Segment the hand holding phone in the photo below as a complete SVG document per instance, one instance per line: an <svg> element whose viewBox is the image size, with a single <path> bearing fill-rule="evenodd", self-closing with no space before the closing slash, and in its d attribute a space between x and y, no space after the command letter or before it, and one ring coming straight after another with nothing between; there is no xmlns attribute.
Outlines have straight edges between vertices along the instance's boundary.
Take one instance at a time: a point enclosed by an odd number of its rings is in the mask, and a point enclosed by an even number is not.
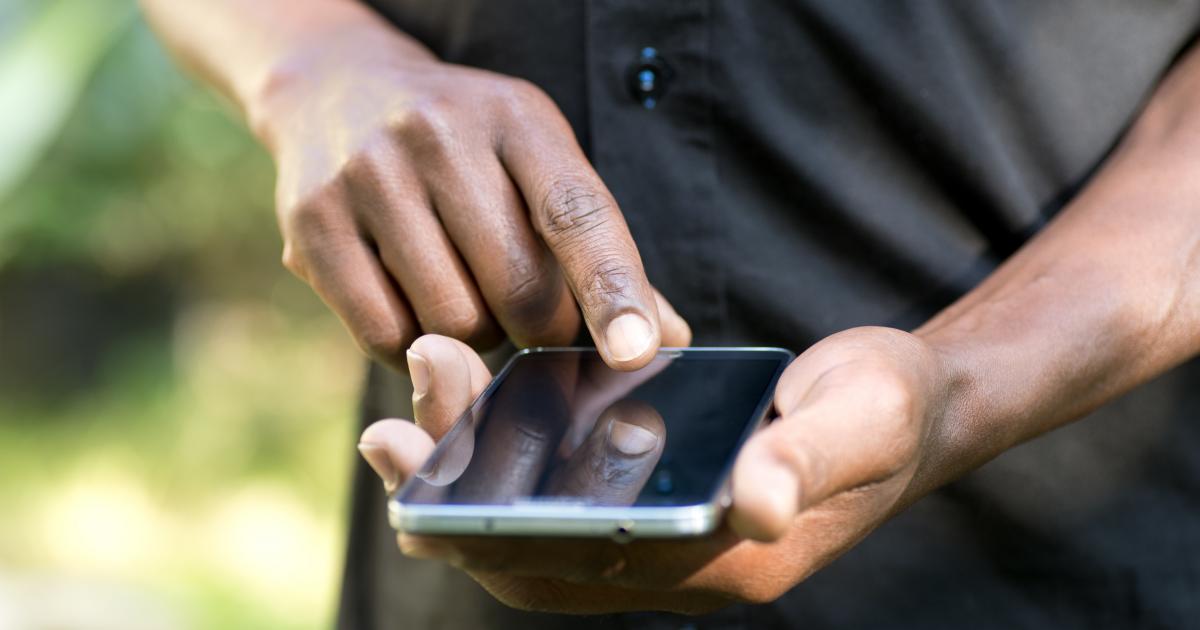
<svg viewBox="0 0 1200 630"><path fill-rule="evenodd" d="M517 354L447 432L426 462L390 500L392 523L400 531L422 534L609 536L616 538L698 536L714 531L728 503L728 479L738 448L765 417L775 381L793 355L780 349L664 349L643 368L622 373L607 366L594 348L530 349Z"/></svg>
<svg viewBox="0 0 1200 630"><path fill-rule="evenodd" d="M516 608L577 613L658 610L698 613L736 601L769 602L842 553L903 506L928 491L956 453L943 438L954 434L937 425L950 369L917 337L892 329L860 327L820 341L789 365L775 388L773 403L777 417L748 441L738 457L731 484L733 502L727 520L708 536L634 540L621 544L610 539L528 536L399 534L400 548L409 556L442 560L464 570L498 599ZM429 361L432 376L428 391L414 401L419 425L439 437L492 379L477 356L465 345L443 337L425 336L413 346ZM362 436L365 455L393 491L398 480L412 478L435 448L429 433L406 420L384 420L369 427ZM680 435L667 424L667 436L657 466L661 466Z"/></svg>

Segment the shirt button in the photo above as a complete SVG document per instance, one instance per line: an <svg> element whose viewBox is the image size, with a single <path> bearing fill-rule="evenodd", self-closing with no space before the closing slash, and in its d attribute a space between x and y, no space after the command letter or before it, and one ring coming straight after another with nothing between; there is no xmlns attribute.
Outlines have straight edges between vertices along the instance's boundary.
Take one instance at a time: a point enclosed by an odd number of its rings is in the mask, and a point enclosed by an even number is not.
<svg viewBox="0 0 1200 630"><path fill-rule="evenodd" d="M661 99L664 94L669 83L673 77L673 72L670 67L654 48L648 47L641 50L637 59L629 68L627 75L628 86L634 99L648 109L653 109Z"/></svg>

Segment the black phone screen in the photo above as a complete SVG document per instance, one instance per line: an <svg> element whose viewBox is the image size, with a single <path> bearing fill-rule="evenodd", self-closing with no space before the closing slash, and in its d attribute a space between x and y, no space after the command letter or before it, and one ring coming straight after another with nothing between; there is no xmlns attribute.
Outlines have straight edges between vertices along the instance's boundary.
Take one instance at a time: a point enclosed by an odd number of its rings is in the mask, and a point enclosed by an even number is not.
<svg viewBox="0 0 1200 630"><path fill-rule="evenodd" d="M784 350L663 350L645 367L629 373L609 369L594 350L557 350L519 354L440 442L429 460L399 493L401 502L412 504L518 505L532 503L604 506L687 506L710 501L741 444L770 402L775 382L792 355Z"/></svg>

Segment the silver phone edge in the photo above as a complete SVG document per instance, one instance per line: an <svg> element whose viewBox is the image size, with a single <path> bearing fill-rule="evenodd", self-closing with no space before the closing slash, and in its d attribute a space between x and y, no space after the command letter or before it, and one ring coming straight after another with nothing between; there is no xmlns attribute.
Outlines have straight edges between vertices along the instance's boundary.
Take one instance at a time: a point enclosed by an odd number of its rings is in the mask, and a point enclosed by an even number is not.
<svg viewBox="0 0 1200 630"><path fill-rule="evenodd" d="M396 531L414 534L448 535L532 536L577 537L589 538L610 537L620 541L636 538L672 538L704 536L715 531L725 511L724 500L688 506L646 507L503 506L499 507L458 505L452 506L404 505L394 497L388 501L389 522Z"/></svg>

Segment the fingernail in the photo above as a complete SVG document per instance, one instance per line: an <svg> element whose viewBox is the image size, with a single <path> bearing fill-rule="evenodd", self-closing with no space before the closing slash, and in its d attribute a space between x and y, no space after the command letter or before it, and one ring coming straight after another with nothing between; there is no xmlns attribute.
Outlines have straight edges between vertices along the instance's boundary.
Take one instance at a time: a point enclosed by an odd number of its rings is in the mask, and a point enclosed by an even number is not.
<svg viewBox="0 0 1200 630"><path fill-rule="evenodd" d="M430 370L428 361L424 357L410 349L406 353L410 376L413 387L413 394L414 398L421 398L428 390L430 378Z"/></svg>
<svg viewBox="0 0 1200 630"><path fill-rule="evenodd" d="M658 438L654 433L642 427L622 421L614 420L610 426L609 440L613 447L625 455L632 456L641 455L650 451L658 444Z"/></svg>
<svg viewBox="0 0 1200 630"><path fill-rule="evenodd" d="M618 361L626 361L634 359L645 353L650 347L653 342L651 327L645 318L633 313L627 313L617 317L608 325L605 335L606 343L609 354Z"/></svg>
<svg viewBox="0 0 1200 630"><path fill-rule="evenodd" d="M394 467L383 446L370 443L359 443L356 447L370 466L382 479L386 491L390 493L394 491L398 485L399 479L398 471Z"/></svg>
<svg viewBox="0 0 1200 630"><path fill-rule="evenodd" d="M437 473L437 463L435 459L434 461L425 463L427 464L413 474L416 477L427 481L436 477Z"/></svg>

